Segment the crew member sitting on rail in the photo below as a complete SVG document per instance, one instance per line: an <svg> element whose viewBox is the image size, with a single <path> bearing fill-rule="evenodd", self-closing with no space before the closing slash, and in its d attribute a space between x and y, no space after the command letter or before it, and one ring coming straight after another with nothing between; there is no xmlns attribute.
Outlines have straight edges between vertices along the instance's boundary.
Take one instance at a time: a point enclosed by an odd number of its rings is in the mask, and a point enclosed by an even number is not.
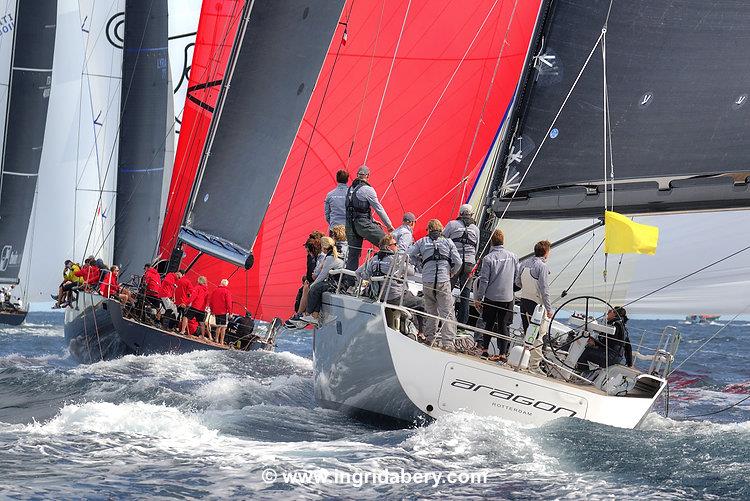
<svg viewBox="0 0 750 501"><path fill-rule="evenodd" d="M346 230L345 225L341 224L339 225L335 225L329 232L329 236L334 240L335 244L339 257L342 261L346 262L347 257L348 253L348 243L346 235Z"/></svg>
<svg viewBox="0 0 750 501"><path fill-rule="evenodd" d="M179 273L180 277L177 281L175 291L175 302L177 306L180 317L179 332L181 334L188 335L188 318L186 315L191 299L190 297L193 287L191 282L185 274L185 270L180 270Z"/></svg>
<svg viewBox="0 0 750 501"><path fill-rule="evenodd" d="M197 321L200 329L201 336L205 339L210 339L210 334L207 336L206 325L206 309L208 297L207 279L203 276L199 276L197 280L197 285L192 288L190 294L190 304L185 315L188 320L188 322L193 319Z"/></svg>
<svg viewBox="0 0 750 501"><path fill-rule="evenodd" d="M230 290L228 288L229 283L227 279L222 279L219 286L212 293L210 299L210 307L211 311L215 317L216 325L216 331L215 342L223 345L228 321L228 316L231 312L232 306L232 298Z"/></svg>
<svg viewBox="0 0 750 501"><path fill-rule="evenodd" d="M56 309L69 305L72 301L73 289L83 283L83 277L76 276L76 272L80 270L80 265L70 260L66 260L63 272L63 280L59 288L57 296L53 296L56 302L53 308Z"/></svg>
<svg viewBox="0 0 750 501"><path fill-rule="evenodd" d="M615 333L609 337L599 334L597 339L589 337L587 346L579 358L576 366L578 370L586 371L591 369L589 362L603 368L614 365L625 363L628 367L633 367L632 347L626 326L628 319L625 308L618 306L607 312L607 324L615 327Z"/></svg>
<svg viewBox="0 0 750 501"><path fill-rule="evenodd" d="M93 256L89 256L84 262L84 266L79 271L75 272L75 276L83 278L83 286L84 290L91 291L94 289L100 278L100 270L95 264L95 260Z"/></svg>
<svg viewBox="0 0 750 501"><path fill-rule="evenodd" d="M302 279L302 284L297 293L294 306L295 314L285 322L285 327L291 329L304 326L300 319L306 310L309 291L309 286L315 279L314 275L319 263L323 260L325 256L321 254L321 247L320 240L324 235L318 231L312 231L304 245L306 252L307 261L306 266L306 272Z"/></svg>
<svg viewBox="0 0 750 501"><path fill-rule="evenodd" d="M101 295L108 298L113 297L117 298L124 304L130 303L132 300L131 295L129 290L120 286L118 282L119 270L118 266L111 266L109 272L104 277L100 283L99 288Z"/></svg>
<svg viewBox="0 0 750 501"><path fill-rule="evenodd" d="M323 237L321 240L321 246L322 252L325 256L324 260L314 282L310 286L307 309L306 310L307 315L303 316L300 320L311 325L319 325L319 318L322 305L322 296L324 292L330 291L333 287L328 280L329 271L343 268L344 262L338 257L338 253L333 240L329 237Z"/></svg>

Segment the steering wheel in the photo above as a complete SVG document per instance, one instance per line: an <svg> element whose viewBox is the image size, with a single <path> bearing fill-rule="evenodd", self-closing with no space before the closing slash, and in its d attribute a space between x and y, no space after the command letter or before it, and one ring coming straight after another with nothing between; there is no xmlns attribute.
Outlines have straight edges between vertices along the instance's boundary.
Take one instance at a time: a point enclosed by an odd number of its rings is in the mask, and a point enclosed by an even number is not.
<svg viewBox="0 0 750 501"><path fill-rule="evenodd" d="M590 312L595 310L594 305L600 303L607 306L606 312L614 309L612 305L607 301L601 298L594 296L578 296L567 300L556 309L550 320L550 328L560 312L570 303L583 300L585 301L584 318L584 325L576 328L571 331L575 333L573 339L567 340L565 344L569 346L576 341L584 337L589 338L590 334L588 329ZM565 362L565 356L558 355L559 348L548 333L543 336L544 347L550 349L557 360L557 362L568 369L577 373L578 371L573 367L568 366Z"/></svg>

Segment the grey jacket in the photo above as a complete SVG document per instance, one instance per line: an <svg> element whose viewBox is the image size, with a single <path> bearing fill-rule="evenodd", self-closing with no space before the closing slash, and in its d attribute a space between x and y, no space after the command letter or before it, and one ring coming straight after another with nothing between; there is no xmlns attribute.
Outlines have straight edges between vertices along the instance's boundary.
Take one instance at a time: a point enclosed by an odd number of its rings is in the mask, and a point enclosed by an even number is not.
<svg viewBox="0 0 750 501"><path fill-rule="evenodd" d="M422 283L428 285L450 281L451 276L456 274L461 269L463 262L454 243L450 240L444 237L440 237L436 240L432 240L428 235L413 244L408 250L408 254L413 263L417 266L421 266L422 270ZM446 260L429 260L438 248L441 255L450 257L450 263Z"/></svg>
<svg viewBox="0 0 750 501"><path fill-rule="evenodd" d="M378 252L355 271L358 278L368 280L375 276L384 276L389 274L394 258L394 254L389 252ZM400 268L393 270L393 276L395 279L391 281L388 296L384 299L388 301L397 299L403 294L405 286L405 279L404 272L406 268L407 273L414 270L404 266L402 260ZM378 287L388 287L388 279L371 288L375 291L379 290Z"/></svg>
<svg viewBox="0 0 750 501"><path fill-rule="evenodd" d="M477 248L480 238L480 231L476 224L470 224L465 227L463 222L459 220L451 220L446 225L443 232L444 236L454 241L459 253L462 257L465 263L476 264L476 259ZM474 244L458 242L456 240L464 236L466 233L466 238Z"/></svg>
<svg viewBox="0 0 750 501"><path fill-rule="evenodd" d="M378 215L387 228L392 228L392 223L379 200L373 186L365 185L360 188L354 196L361 201L367 200L370 206ZM343 196L347 196L345 192Z"/></svg>
<svg viewBox="0 0 750 501"><path fill-rule="evenodd" d="M483 258L480 272L476 299L480 301L487 299L500 302L508 302L514 300L514 295L513 286L516 278L518 265L518 260L515 254L507 250L502 246L493 246L488 254Z"/></svg>
<svg viewBox="0 0 750 501"><path fill-rule="evenodd" d="M549 288L549 276L550 272L547 263L540 257L534 256L523 261L519 265L515 285L521 289L518 294L519 297L532 300L538 303L542 303L548 312L552 312ZM522 280L523 274L527 268L533 283L531 284L526 283Z"/></svg>
<svg viewBox="0 0 750 501"><path fill-rule="evenodd" d="M348 187L346 183L338 183L336 187L326 195L324 206L325 218L329 225L329 229L339 224L344 225L346 224L346 198Z"/></svg>
<svg viewBox="0 0 750 501"><path fill-rule="evenodd" d="M409 227L405 225L401 225L392 232L392 236L395 238L399 251L406 252L413 243L414 241L412 231Z"/></svg>
<svg viewBox="0 0 750 501"><path fill-rule="evenodd" d="M325 281L328 277L329 271L343 268L344 264L340 258L335 257L331 254L324 256L324 260L320 261L313 274L314 278L312 285Z"/></svg>

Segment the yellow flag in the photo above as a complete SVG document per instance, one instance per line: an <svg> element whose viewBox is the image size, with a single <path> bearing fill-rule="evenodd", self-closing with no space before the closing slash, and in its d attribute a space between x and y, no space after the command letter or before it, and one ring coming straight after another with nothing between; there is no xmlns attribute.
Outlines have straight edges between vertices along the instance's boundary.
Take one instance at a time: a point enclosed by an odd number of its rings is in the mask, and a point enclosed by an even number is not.
<svg viewBox="0 0 750 501"><path fill-rule="evenodd" d="M605 253L614 254L632 253L645 254L655 254L658 241L658 237L659 231L658 227L636 223L629 218L621 214L610 211L605 211Z"/></svg>

